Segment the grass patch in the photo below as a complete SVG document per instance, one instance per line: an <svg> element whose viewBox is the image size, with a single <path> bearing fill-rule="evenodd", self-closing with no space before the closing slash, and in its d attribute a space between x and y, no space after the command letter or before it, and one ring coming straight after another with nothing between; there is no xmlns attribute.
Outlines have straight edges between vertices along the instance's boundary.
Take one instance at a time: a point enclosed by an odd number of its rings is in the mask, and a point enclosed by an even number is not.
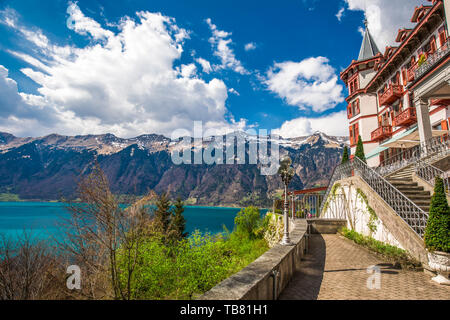
<svg viewBox="0 0 450 320"><path fill-rule="evenodd" d="M391 263L395 266L403 269L414 270L422 270L422 266L420 262L415 259L406 251L397 247L384 243L375 239L371 237L365 236L353 230L349 230L348 228L344 227L339 232L345 237L377 254L381 256L386 260Z"/></svg>

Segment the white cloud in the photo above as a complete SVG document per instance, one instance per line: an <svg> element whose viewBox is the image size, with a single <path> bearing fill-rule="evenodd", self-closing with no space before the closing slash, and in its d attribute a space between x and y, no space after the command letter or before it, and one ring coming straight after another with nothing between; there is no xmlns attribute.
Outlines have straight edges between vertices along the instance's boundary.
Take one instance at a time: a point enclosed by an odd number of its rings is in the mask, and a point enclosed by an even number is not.
<svg viewBox="0 0 450 320"><path fill-rule="evenodd" d="M209 74L212 70L212 68L210 62L202 58L197 58L196 61L202 66L203 72L207 73Z"/></svg>
<svg viewBox="0 0 450 320"><path fill-rule="evenodd" d="M103 29L99 23L94 20L90 18L85 16L81 11L76 2L69 2L69 5L67 11L69 15L67 22L67 27L72 30L82 35L90 34L94 39L100 39L113 37L114 33L108 30Z"/></svg>
<svg viewBox="0 0 450 320"><path fill-rule="evenodd" d="M337 18L340 22L344 14L345 10L345 8L344 7L340 8L340 9L336 15Z"/></svg>
<svg viewBox="0 0 450 320"><path fill-rule="evenodd" d="M231 89L228 89L228 92L238 96L240 96L239 92L233 88L229 88Z"/></svg>
<svg viewBox="0 0 450 320"><path fill-rule="evenodd" d="M216 25L213 24L209 17L206 21L212 33L212 37L210 37L209 41L212 45L214 49L214 53L221 61L221 65L214 65L215 70L224 69L229 69L241 74L248 74L249 72L245 69L240 61L236 57L233 50L230 46L233 43L230 37L231 33L224 31L218 30Z"/></svg>
<svg viewBox="0 0 450 320"><path fill-rule="evenodd" d="M398 29L405 27L410 27L414 25L410 22L415 6L425 4L430 5L429 1L421 0L345 0L348 6L348 10L359 11L364 11L370 31L379 49L383 52L387 45L396 45L395 40Z"/></svg>
<svg viewBox="0 0 450 320"><path fill-rule="evenodd" d="M244 48L246 50L244 51L249 51L257 49L256 48L256 44L252 42L251 43L247 43Z"/></svg>
<svg viewBox="0 0 450 320"><path fill-rule="evenodd" d="M339 84L335 69L328 64L329 60L324 57L312 57L299 62L294 62L290 61L279 63L275 63L273 67L268 70L266 79L264 81L270 91L274 92L288 104L304 109L312 108L313 111L320 112L334 107L339 103L345 101L342 92L343 86Z"/></svg>
<svg viewBox="0 0 450 320"><path fill-rule="evenodd" d="M324 116L323 117L313 118L302 117L287 121L282 124L281 128L272 131L277 134L285 138L291 138L309 135L317 131L319 131L329 135L338 136L348 136L347 115L345 111L341 111Z"/></svg>
<svg viewBox="0 0 450 320"><path fill-rule="evenodd" d="M184 40L189 37L189 33L176 25L175 19L157 13L137 12L137 20L127 17L123 18L117 26L117 33L102 28L100 24L84 15L75 3L70 3L68 11L73 18L72 31L91 37L93 41L83 48L57 46L49 42L47 47L34 57L18 52L12 53L31 65L21 71L39 85L38 95L19 93L15 82L8 77L6 68L0 69L0 95L7 105L1 107L0 130L10 131L18 135L35 135L56 132L63 134L78 134L111 132L120 136L127 137L149 132L169 135L176 129L192 130L193 121L203 121L205 128L215 127L224 130L232 130L245 127L245 120L236 121L231 118L225 104L228 97L228 90L223 80L213 79L208 82L198 77L195 64L190 63L177 67L173 65L182 57ZM11 26L20 32L35 45L40 46L38 42L28 38L24 28L16 23Z"/></svg>

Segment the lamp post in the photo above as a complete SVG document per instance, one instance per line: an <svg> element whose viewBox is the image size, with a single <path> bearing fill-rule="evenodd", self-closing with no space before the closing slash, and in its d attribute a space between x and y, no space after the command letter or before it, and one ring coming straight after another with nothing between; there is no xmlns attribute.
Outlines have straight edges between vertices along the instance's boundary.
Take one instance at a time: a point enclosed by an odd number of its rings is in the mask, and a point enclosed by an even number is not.
<svg viewBox="0 0 450 320"><path fill-rule="evenodd" d="M294 169L291 167L292 161L288 156L281 160L280 165L278 172L284 184L284 234L281 243L283 245L292 245L289 237L289 226L288 207L289 207L287 195L288 185L294 176L295 174Z"/></svg>

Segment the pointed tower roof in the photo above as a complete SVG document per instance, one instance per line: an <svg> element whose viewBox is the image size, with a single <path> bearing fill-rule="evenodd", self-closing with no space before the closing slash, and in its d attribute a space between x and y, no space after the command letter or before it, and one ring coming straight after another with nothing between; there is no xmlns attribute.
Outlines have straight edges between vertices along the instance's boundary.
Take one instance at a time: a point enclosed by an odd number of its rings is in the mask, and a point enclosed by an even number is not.
<svg viewBox="0 0 450 320"><path fill-rule="evenodd" d="M380 52L374 40L371 35L367 26L367 20L365 20L364 22L366 29L365 27L365 32L358 59L358 61L365 60L373 57L379 53L381 53Z"/></svg>

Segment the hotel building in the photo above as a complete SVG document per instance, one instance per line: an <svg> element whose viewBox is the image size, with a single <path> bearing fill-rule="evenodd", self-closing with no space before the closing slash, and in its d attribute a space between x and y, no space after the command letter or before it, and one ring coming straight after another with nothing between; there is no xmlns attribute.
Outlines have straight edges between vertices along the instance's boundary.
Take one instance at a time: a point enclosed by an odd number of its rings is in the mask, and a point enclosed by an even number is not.
<svg viewBox="0 0 450 320"><path fill-rule="evenodd" d="M382 166L400 154L404 154L418 145L425 145L435 137L448 133L450 112L450 44L448 28L448 21L450 13L450 0L429 0L429 4L416 7L413 12L411 20L414 25L411 29L401 28L395 36L396 45L386 47L382 53L371 35L366 25L365 32L358 59L354 61L339 75L348 88L347 106L351 151L354 156L358 137L361 136L368 165L372 167Z"/></svg>

